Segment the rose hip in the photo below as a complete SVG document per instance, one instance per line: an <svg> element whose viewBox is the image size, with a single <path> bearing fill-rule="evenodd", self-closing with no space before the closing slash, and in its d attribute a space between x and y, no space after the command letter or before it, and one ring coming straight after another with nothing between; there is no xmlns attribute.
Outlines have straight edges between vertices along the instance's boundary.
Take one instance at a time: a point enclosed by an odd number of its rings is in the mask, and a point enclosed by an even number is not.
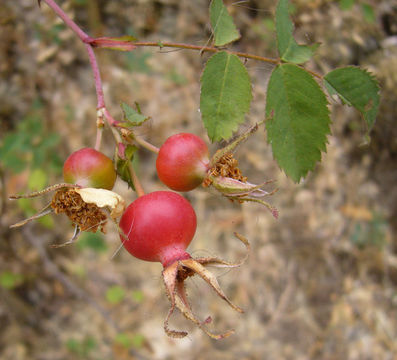
<svg viewBox="0 0 397 360"><path fill-rule="evenodd" d="M83 187L103 188L104 189L111 190L113 187L117 176L114 167L112 160L102 153L92 148L83 148L71 154L65 161L63 169L63 174L65 182L79 185Z"/></svg>

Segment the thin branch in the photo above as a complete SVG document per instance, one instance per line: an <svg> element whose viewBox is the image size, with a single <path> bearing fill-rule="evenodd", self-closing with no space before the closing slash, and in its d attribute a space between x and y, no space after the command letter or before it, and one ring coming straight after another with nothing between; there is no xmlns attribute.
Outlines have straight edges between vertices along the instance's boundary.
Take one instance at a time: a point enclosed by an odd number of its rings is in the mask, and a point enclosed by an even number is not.
<svg viewBox="0 0 397 360"><path fill-rule="evenodd" d="M161 49L165 47L177 48L179 49L196 50L202 52L208 52L215 53L224 50L220 48L207 46L201 46L182 43L167 42L163 42L134 42L133 44L137 47L141 46L142 47L158 47ZM277 65L281 63L280 59L269 58L248 53L241 52L235 51L228 51L228 52L242 58L255 60L273 64ZM306 69L305 70L317 78L322 79L322 75L310 70Z"/></svg>
<svg viewBox="0 0 397 360"><path fill-rule="evenodd" d="M64 22L70 29L76 33L76 34L85 45L88 55L91 67L93 71L96 92L97 98L97 124L98 124L105 118L109 123L110 126L114 125L116 122L109 113L106 108L102 83L101 77L98 64L96 58L92 45L90 44L93 39L87 34L70 18L67 15L53 0L43 0ZM96 138L95 149L99 150L102 138L102 130L100 126L97 126L97 134Z"/></svg>
<svg viewBox="0 0 397 360"><path fill-rule="evenodd" d="M131 161L128 165L128 169L130 173L133 184L137 193L138 197L145 195L144 189L143 188L139 180L133 167Z"/></svg>
<svg viewBox="0 0 397 360"><path fill-rule="evenodd" d="M134 136L134 141L140 145L144 148L145 148L150 151L157 154L159 153L159 148L141 138Z"/></svg>
<svg viewBox="0 0 397 360"><path fill-rule="evenodd" d="M103 91L102 83L99 69L97 61L95 55L94 51L90 44L85 44L86 50L87 50L91 66L94 74L94 78L97 97L97 109L100 109L105 108L104 94Z"/></svg>
<svg viewBox="0 0 397 360"><path fill-rule="evenodd" d="M70 29L74 31L77 35L84 43L88 42L93 39L81 29L73 20L69 18L63 10L52 0L41 0L43 1L61 18Z"/></svg>
<svg viewBox="0 0 397 360"><path fill-rule="evenodd" d="M214 53L224 50L216 47L203 46L187 44L183 43L165 42L134 42L134 46L160 47L161 49L164 47L180 48L181 49L196 50L202 52L210 52ZM274 59L260 56L247 53L233 51L229 51L230 53L238 56L244 58L257 60L274 64L278 64L280 63L279 59Z"/></svg>

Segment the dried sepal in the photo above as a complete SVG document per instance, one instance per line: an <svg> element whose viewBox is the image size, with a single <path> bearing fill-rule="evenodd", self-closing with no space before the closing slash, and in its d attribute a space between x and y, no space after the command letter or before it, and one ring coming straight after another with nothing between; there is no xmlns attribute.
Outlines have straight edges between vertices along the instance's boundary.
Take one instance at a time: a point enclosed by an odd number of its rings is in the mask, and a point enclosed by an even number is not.
<svg viewBox="0 0 397 360"><path fill-rule="evenodd" d="M246 249L245 255L240 261L236 262L232 262L226 261L217 257L213 257L197 258L195 260L204 266L210 266L220 268L234 268L239 267L244 264L247 259L249 255L250 249L250 245L248 239L247 239L242 235L236 232L234 232L235 237L239 240L245 245Z"/></svg>
<svg viewBox="0 0 397 360"><path fill-rule="evenodd" d="M242 313L243 311L242 309L235 305L229 300L220 287L215 275L213 274L202 265L198 262L192 259L185 260L181 260L180 263L185 267L191 270L198 275L210 285L221 298L229 304L232 308L238 312Z"/></svg>
<svg viewBox="0 0 397 360"><path fill-rule="evenodd" d="M218 161L219 162L214 163L208 172L203 184L206 188L207 187L213 184L214 179L219 178L233 179L244 183L248 179L242 175L241 171L238 166L238 161L234 158L232 153L227 153L222 156Z"/></svg>
<svg viewBox="0 0 397 360"><path fill-rule="evenodd" d="M92 188L77 188L73 190L79 194L85 203L94 204L101 208L110 208L111 210L110 216L113 219L117 218L121 216L125 209L125 202L123 198L118 194L109 190L104 189Z"/></svg>
<svg viewBox="0 0 397 360"><path fill-rule="evenodd" d="M164 329L167 335L173 338L183 338L189 334L185 331L179 331L170 329L168 324L169 320L175 309L175 300L176 286L177 282L176 280L178 272L179 263L175 262L163 270L162 274L167 296L171 304L171 305L166 318L164 322Z"/></svg>
<svg viewBox="0 0 397 360"><path fill-rule="evenodd" d="M270 183L275 182L272 180L266 181L258 185L245 182L232 178L220 176L215 176L209 175L207 178L208 183L212 185L215 189L228 199L233 201L244 202L256 202L261 204L268 208L269 210L276 219L278 218L278 209L261 199L266 196L270 196L274 194L278 189L268 192L262 189L262 187Z"/></svg>
<svg viewBox="0 0 397 360"><path fill-rule="evenodd" d="M195 316L187 299L187 296L184 281L179 278L180 271L184 272L182 261L177 261L166 268L163 272L163 278L165 285L167 295L171 303L171 306L164 322L164 329L167 335L174 338L182 338L188 335L187 331L182 331L170 329L168 324L169 320L175 309L175 307L189 320L195 324L210 337L214 339L221 339L230 336L235 330L230 330L224 333L218 334L213 333L203 326L208 323L210 318L207 318L203 323ZM190 276L195 274L193 272Z"/></svg>
<svg viewBox="0 0 397 360"><path fill-rule="evenodd" d="M235 330L229 330L223 333L216 334L208 330L204 325L212 321L209 316L203 323L193 313L187 298L185 287L183 283L177 283L177 290L175 299L176 303L176 306L187 319L191 321L195 324L210 337L216 340L219 340L227 337L233 334Z"/></svg>
<svg viewBox="0 0 397 360"><path fill-rule="evenodd" d="M51 207L51 203L49 203L41 210L37 213L33 215L28 218L18 222L12 225L10 225L10 228L13 228L20 227L32 221L36 220L53 212L54 211Z"/></svg>
<svg viewBox="0 0 397 360"><path fill-rule="evenodd" d="M213 186L225 196L237 197L241 196L242 197L246 196L257 197L261 197L270 195L270 193L263 190L262 187L270 183L275 182L272 180L266 181L258 185L247 182L243 182L232 178L220 176L216 177L211 176L210 178Z"/></svg>
<svg viewBox="0 0 397 360"><path fill-rule="evenodd" d="M95 232L99 229L105 233L105 226L107 222L107 216L104 210L110 210L110 217L113 221L120 216L121 216L125 208L125 200L119 195L111 191L105 189L89 188L82 188L74 184L61 183L50 186L40 191L27 194L9 196L12 200L37 197L53 191L55 191L51 203L36 214L11 226L16 227L22 226L29 222L53 212L56 214L65 213L76 227L75 232L71 240L64 244L68 244L74 241L78 236L80 231L86 231Z"/></svg>
<svg viewBox="0 0 397 360"><path fill-rule="evenodd" d="M229 144L215 153L211 160L211 167L208 171L203 183L204 188L211 186L224 196L233 201L237 201L241 203L247 201L260 203L270 210L274 217L278 219L278 210L274 207L260 198L272 195L277 189L269 193L261 188L274 180L266 181L258 185L247 182L247 177L244 177L238 166L238 161L234 158L233 153L237 146L244 141L258 129L258 124L256 124Z"/></svg>
<svg viewBox="0 0 397 360"><path fill-rule="evenodd" d="M204 321L200 321L193 312L189 303L187 296L184 282L187 278L196 274L208 283L221 298L225 301L236 311L242 313L242 309L231 302L221 288L217 280L216 276L209 271L205 266L213 266L227 268L234 268L242 265L247 258L250 246L248 240L236 232L235 235L246 247L247 253L242 261L235 263L228 262L215 257L205 258L199 258L195 259L191 258L177 261L165 268L162 273L165 286L166 292L171 304L170 308L164 323L164 327L165 331L170 337L181 338L187 335L187 331L179 331L170 329L168 324L171 316L176 308L189 320L195 324L210 337L214 339L221 339L229 336L235 332L232 329L220 334L216 334L208 330L205 325L212 321L211 317L207 317Z"/></svg>
<svg viewBox="0 0 397 360"><path fill-rule="evenodd" d="M81 230L79 226L77 225L75 225L75 229L72 238L65 242L61 244L52 244L51 247L56 248L63 247L72 243L80 236L81 232Z"/></svg>
<svg viewBox="0 0 397 360"><path fill-rule="evenodd" d="M213 166L219 162L225 155L233 153L236 148L251 135L256 132L258 128L258 124L255 124L255 125L251 127L245 132L239 136L234 140L230 143L224 147L216 151L212 158L211 159L211 166Z"/></svg>
<svg viewBox="0 0 397 360"><path fill-rule="evenodd" d="M235 198L231 198L231 200L235 200L245 202L255 202L260 204L266 207L271 213L275 219L278 219L279 215L278 209L265 201L260 199L250 197L246 197L240 198L242 197L237 197ZM268 195L270 195L275 192L273 192Z"/></svg>
<svg viewBox="0 0 397 360"><path fill-rule="evenodd" d="M37 197L45 194L50 192L65 188L78 188L78 186L74 184L65 183L61 183L59 184L52 185L42 190L26 194L17 195L13 195L9 196L10 201L11 200L16 200L20 199Z"/></svg>

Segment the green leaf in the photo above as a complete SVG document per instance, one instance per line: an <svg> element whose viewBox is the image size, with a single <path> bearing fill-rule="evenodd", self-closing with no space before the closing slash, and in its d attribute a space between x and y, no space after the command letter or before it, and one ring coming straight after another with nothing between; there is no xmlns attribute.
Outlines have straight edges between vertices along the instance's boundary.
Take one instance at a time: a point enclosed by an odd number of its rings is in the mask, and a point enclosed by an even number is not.
<svg viewBox="0 0 397 360"><path fill-rule="evenodd" d="M53 217L49 216L51 215L48 215L41 217L38 219L37 220L40 224L46 228L50 229L54 229L55 223Z"/></svg>
<svg viewBox="0 0 397 360"><path fill-rule="evenodd" d="M26 199L22 198L17 200L18 207L21 209L26 217L29 217L37 213L37 210L32 206L32 202L30 199Z"/></svg>
<svg viewBox="0 0 397 360"><path fill-rule="evenodd" d="M211 26L213 30L214 34L214 40L215 46L223 46L236 40L240 38L240 34L235 25L232 18L229 14L225 5L224 5L222 0L212 0L210 7L210 18Z"/></svg>
<svg viewBox="0 0 397 360"><path fill-rule="evenodd" d="M363 116L369 131L371 130L375 122L380 100L379 95L379 86L377 81L372 74L363 69L356 67L350 66L348 67L340 68L330 72L324 76L324 82L328 92L332 95L336 93L345 104L355 107Z"/></svg>
<svg viewBox="0 0 397 360"><path fill-rule="evenodd" d="M374 8L370 4L364 3L362 4L361 5L362 11L364 18L367 22L372 24L375 23L376 17L374 12Z"/></svg>
<svg viewBox="0 0 397 360"><path fill-rule="evenodd" d="M120 286L113 286L109 288L106 293L106 299L109 303L113 304L117 304L121 302L124 299L125 295L125 290Z"/></svg>
<svg viewBox="0 0 397 360"><path fill-rule="evenodd" d="M330 132L329 125L330 121L326 97L318 84L308 72L293 64L281 64L274 69L270 78L267 91L266 112L267 117L272 117L266 123L268 134L268 141L272 146L273 154L279 165L287 175L297 182L315 167L316 162L321 160L321 151L326 151L327 136Z"/></svg>
<svg viewBox="0 0 397 360"><path fill-rule="evenodd" d="M66 342L66 346L68 350L69 351L76 354L80 357L83 358L87 358L90 353L97 347L97 343L95 339L89 336L84 338L84 339L79 341L79 340L72 338L68 339Z"/></svg>
<svg viewBox="0 0 397 360"><path fill-rule="evenodd" d="M117 173L123 181L124 180L132 189L136 190L135 189L131 175L129 169L130 164L132 161L137 150L137 147L133 145L127 145L126 149L125 150L125 157L124 159L117 156L116 167Z"/></svg>
<svg viewBox="0 0 397 360"><path fill-rule="evenodd" d="M288 9L288 0L279 0L279 2L276 11L276 29L278 49L281 60L298 64L304 63L310 59L320 44L309 45L298 45L293 36L293 24L289 16Z"/></svg>
<svg viewBox="0 0 397 360"><path fill-rule="evenodd" d="M4 288L9 290L13 289L18 286L23 282L24 278L22 274L13 273L8 271L5 271L0 274L0 286Z"/></svg>
<svg viewBox="0 0 397 360"><path fill-rule="evenodd" d="M132 343L133 347L137 348L141 348L144 344L145 343L145 339L144 335L140 334L136 334L133 336Z"/></svg>
<svg viewBox="0 0 397 360"><path fill-rule="evenodd" d="M107 251L108 248L101 232L98 231L97 233L87 232L83 232L80 236L79 240L77 243L77 247L79 250L90 249L98 253L102 253Z"/></svg>
<svg viewBox="0 0 397 360"><path fill-rule="evenodd" d="M41 169L34 169L29 176L28 182L28 186L29 190L33 191L37 191L42 189L46 187L48 179L46 172L45 172Z"/></svg>
<svg viewBox="0 0 397 360"><path fill-rule="evenodd" d="M145 341L145 337L143 335L139 334L134 334L134 335L126 333L119 333L115 338L115 342L120 345L127 349L131 348L132 347L137 348L141 348L143 345Z"/></svg>
<svg viewBox="0 0 397 360"><path fill-rule="evenodd" d="M245 67L237 56L224 51L215 54L208 60L201 78L201 88L200 109L203 121L208 133L209 138L214 142L223 139L229 139L240 124L244 122L244 116L249 110L252 98L250 78Z"/></svg>
<svg viewBox="0 0 397 360"><path fill-rule="evenodd" d="M137 111L125 103L124 102L120 104L123 112L124 122L126 123L122 124L126 126L126 127L130 127L139 126L149 119L150 118L145 116L139 111ZM137 105L139 110L139 106L137 103L136 107Z"/></svg>
<svg viewBox="0 0 397 360"><path fill-rule="evenodd" d="M115 342L116 343L122 346L127 349L131 348L133 342L132 335L125 333L120 333L118 334L117 334L114 340Z"/></svg>
<svg viewBox="0 0 397 360"><path fill-rule="evenodd" d="M354 4L355 0L341 0L339 1L340 7L343 10L350 10Z"/></svg>
<svg viewBox="0 0 397 360"><path fill-rule="evenodd" d="M143 292L139 290L134 290L136 291L132 291L131 296L132 300L138 303L140 303L144 301L144 294Z"/></svg>

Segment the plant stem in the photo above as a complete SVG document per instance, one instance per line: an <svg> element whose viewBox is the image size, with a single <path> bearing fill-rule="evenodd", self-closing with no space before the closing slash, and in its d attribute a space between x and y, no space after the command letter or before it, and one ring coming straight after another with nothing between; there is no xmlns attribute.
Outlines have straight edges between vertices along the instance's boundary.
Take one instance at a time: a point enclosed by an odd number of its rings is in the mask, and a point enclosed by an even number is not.
<svg viewBox="0 0 397 360"><path fill-rule="evenodd" d="M201 46L181 43L167 42L134 42L133 44L136 46L161 47L159 48L168 47L183 49L196 50L203 52L210 52L215 53L223 50L215 47ZM274 64L278 64L281 62L277 59L273 59L255 55L246 53L233 51L229 51L230 53L244 58L257 60Z"/></svg>
<svg viewBox="0 0 397 360"><path fill-rule="evenodd" d="M134 139L136 142L137 143L148 150L157 154L159 153L159 148L155 146L141 138L134 136Z"/></svg>
<svg viewBox="0 0 397 360"><path fill-rule="evenodd" d="M137 47L141 46L142 47L160 47L161 50L164 47L168 47L181 49L196 50L202 52L210 52L214 53L225 50L215 47L201 46L182 43L167 42L163 42L159 41L160 42L134 42L133 44ZM255 60L270 63L276 65L281 63L280 59L275 59L242 52L234 51L228 51L228 52L242 58ZM305 70L317 78L322 79L322 75L310 70L306 69Z"/></svg>
<svg viewBox="0 0 397 360"><path fill-rule="evenodd" d="M84 43L88 42L93 39L81 29L73 20L69 18L63 10L52 0L41 0L43 1L61 18L70 29L74 31L77 35Z"/></svg>
<svg viewBox="0 0 397 360"><path fill-rule="evenodd" d="M133 184L137 193L138 197L145 195L145 193L141 184L139 180L133 167L131 161L128 165L128 169L130 173Z"/></svg>
<svg viewBox="0 0 397 360"><path fill-rule="evenodd" d="M111 127L116 121L111 116L106 108L101 77L98 64L96 58L93 48L90 44L92 38L87 34L71 19L67 15L53 0L43 0L64 22L70 29L76 33L76 34L85 45L88 55L91 67L93 71L97 100L97 124L103 121L104 117ZM99 150L102 138L102 127L98 125L95 145L95 149Z"/></svg>
<svg viewBox="0 0 397 360"><path fill-rule="evenodd" d="M94 51L90 44L85 44L86 50L87 50L91 66L94 74L94 78L97 97L97 109L100 109L105 108L104 94L103 91L102 83L99 69L97 61L95 55Z"/></svg>
<svg viewBox="0 0 397 360"><path fill-rule="evenodd" d="M101 128L97 127L97 129L96 140L94 149L98 151L100 151L100 147L102 139L103 127Z"/></svg>
<svg viewBox="0 0 397 360"><path fill-rule="evenodd" d="M115 125L119 122L113 118L110 113L105 106L103 107L104 115L105 117L110 126L114 126Z"/></svg>

